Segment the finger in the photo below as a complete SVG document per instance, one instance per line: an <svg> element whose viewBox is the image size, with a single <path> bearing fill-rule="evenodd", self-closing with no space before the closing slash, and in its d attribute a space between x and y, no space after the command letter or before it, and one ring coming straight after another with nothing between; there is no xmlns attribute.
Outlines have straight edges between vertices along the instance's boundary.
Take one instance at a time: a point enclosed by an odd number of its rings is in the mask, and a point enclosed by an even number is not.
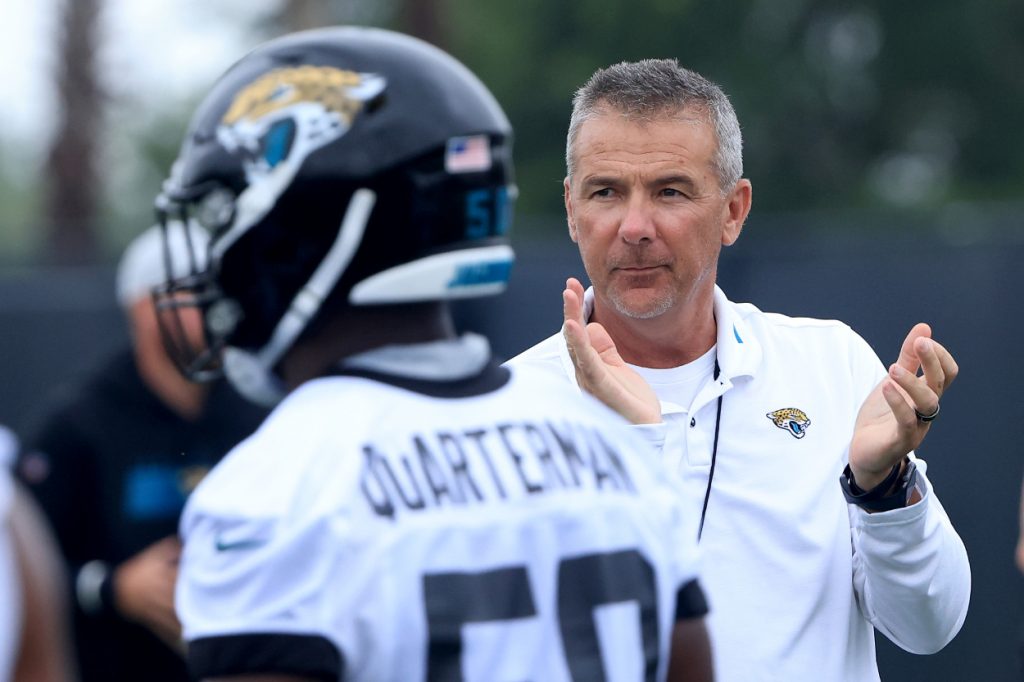
<svg viewBox="0 0 1024 682"><path fill-rule="evenodd" d="M565 289L563 293L563 312L566 319L573 319L577 321L582 325L585 325L584 312L584 290L580 282L575 278L567 278Z"/></svg>
<svg viewBox="0 0 1024 682"><path fill-rule="evenodd" d="M593 393L601 383L606 380L607 369L602 362L600 356L591 344L579 345L572 356L572 362L575 367L575 375L577 375L577 383L589 393ZM574 327L573 323L569 324Z"/></svg>
<svg viewBox="0 0 1024 682"><path fill-rule="evenodd" d="M571 277L567 279L566 286L576 294L581 302L584 298L585 289L577 278Z"/></svg>
<svg viewBox="0 0 1024 682"><path fill-rule="evenodd" d="M944 386L946 390L957 376L959 371L958 365L950 352L941 344L933 339L930 341L944 377Z"/></svg>
<svg viewBox="0 0 1024 682"><path fill-rule="evenodd" d="M882 393L896 420L899 433L904 434L899 441L909 440L905 434L911 433L921 425L913 408L906 400L894 384L887 382L882 386ZM906 448L908 452L913 448Z"/></svg>
<svg viewBox="0 0 1024 682"><path fill-rule="evenodd" d="M583 310L583 292L582 285L574 278L569 278L566 282L566 287L563 293L563 333L570 356L575 366L579 369L580 359L579 354L582 349L590 345L590 341Z"/></svg>
<svg viewBox="0 0 1024 682"><path fill-rule="evenodd" d="M591 378L595 373L594 363L591 355L596 355L591 345L587 329L574 320L568 319L563 326L563 333L570 358L574 366L577 383L583 389L589 392L592 388Z"/></svg>
<svg viewBox="0 0 1024 682"><path fill-rule="evenodd" d="M924 414L931 414L935 412L939 401L938 395L924 379L909 371L898 364L893 364L890 368L889 376L906 394L909 398L909 402L901 395L900 402ZM915 422L917 415L913 415Z"/></svg>
<svg viewBox="0 0 1024 682"><path fill-rule="evenodd" d="M573 304L571 300L574 295L567 291L563 293L564 322L563 327L563 333L570 356L573 360L574 364L577 364L577 355L578 349L588 345L589 341L587 334L586 328L575 316L572 310Z"/></svg>
<svg viewBox="0 0 1024 682"><path fill-rule="evenodd" d="M908 335L903 342L897 363L908 371L915 374L920 366L920 361L915 346L918 338L931 338L931 327L925 323L918 323L913 327Z"/></svg>
<svg viewBox="0 0 1024 682"><path fill-rule="evenodd" d="M578 366L581 352L589 345L589 340L586 329L574 320L567 320L563 327L563 332L569 353L574 363Z"/></svg>
<svg viewBox="0 0 1024 682"><path fill-rule="evenodd" d="M915 343L915 351L919 357L925 384L933 391L937 397L941 397L947 383L944 370L937 354L934 341L927 338L919 337Z"/></svg>
<svg viewBox="0 0 1024 682"><path fill-rule="evenodd" d="M583 306L582 297L578 296L576 292L567 286L562 295L563 299L563 318L565 322L573 321L582 326L586 323L583 318Z"/></svg>

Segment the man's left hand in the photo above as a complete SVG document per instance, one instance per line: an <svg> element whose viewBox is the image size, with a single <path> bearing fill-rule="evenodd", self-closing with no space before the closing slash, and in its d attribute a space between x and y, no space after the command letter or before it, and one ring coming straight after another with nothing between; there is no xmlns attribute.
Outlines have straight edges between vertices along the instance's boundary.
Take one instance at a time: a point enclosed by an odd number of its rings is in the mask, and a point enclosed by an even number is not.
<svg viewBox="0 0 1024 682"><path fill-rule="evenodd" d="M877 486L908 453L918 447L930 428L930 421L921 421L920 416L935 415L943 393L957 376L958 367L950 352L931 338L931 329L927 324L919 323L910 331L903 344L898 361L890 366L888 376L880 382L864 402L857 417L849 455L850 468L857 485L866 491Z"/></svg>

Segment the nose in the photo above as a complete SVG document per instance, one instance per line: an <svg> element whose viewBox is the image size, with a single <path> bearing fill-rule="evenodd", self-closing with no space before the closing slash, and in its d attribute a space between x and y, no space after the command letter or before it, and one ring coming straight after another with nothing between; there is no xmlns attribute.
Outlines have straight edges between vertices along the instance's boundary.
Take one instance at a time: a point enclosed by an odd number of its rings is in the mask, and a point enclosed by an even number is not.
<svg viewBox="0 0 1024 682"><path fill-rule="evenodd" d="M652 207L645 197L634 195L629 200L625 207L625 212L619 225L619 235L627 244L638 244L652 240L655 236Z"/></svg>

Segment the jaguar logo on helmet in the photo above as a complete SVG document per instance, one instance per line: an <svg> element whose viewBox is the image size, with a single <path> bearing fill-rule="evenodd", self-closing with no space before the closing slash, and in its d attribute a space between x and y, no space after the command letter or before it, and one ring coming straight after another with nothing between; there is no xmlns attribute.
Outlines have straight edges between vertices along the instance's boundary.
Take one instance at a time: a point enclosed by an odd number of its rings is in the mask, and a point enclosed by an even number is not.
<svg viewBox="0 0 1024 682"><path fill-rule="evenodd" d="M304 66L274 69L249 84L236 95L217 129L217 139L228 152L243 154L243 165L249 184L277 178L278 194L285 188L309 154L343 136L365 104L381 93L386 85L385 79L378 75L348 71L327 66Z"/></svg>

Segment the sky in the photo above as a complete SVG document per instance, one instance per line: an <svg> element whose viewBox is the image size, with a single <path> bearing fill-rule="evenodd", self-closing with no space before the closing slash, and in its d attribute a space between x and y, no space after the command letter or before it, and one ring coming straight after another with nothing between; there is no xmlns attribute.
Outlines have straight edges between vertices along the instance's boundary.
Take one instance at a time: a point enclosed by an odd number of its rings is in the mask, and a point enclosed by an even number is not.
<svg viewBox="0 0 1024 682"><path fill-rule="evenodd" d="M144 106L152 111L204 88L258 40L249 28L257 17L275 9L280 0L105 0L100 27L99 69L116 108ZM6 94L4 111L0 112L0 151L27 161L41 153L55 123L55 97L52 83L56 57L54 50L61 0L0 0L0 81Z"/></svg>

